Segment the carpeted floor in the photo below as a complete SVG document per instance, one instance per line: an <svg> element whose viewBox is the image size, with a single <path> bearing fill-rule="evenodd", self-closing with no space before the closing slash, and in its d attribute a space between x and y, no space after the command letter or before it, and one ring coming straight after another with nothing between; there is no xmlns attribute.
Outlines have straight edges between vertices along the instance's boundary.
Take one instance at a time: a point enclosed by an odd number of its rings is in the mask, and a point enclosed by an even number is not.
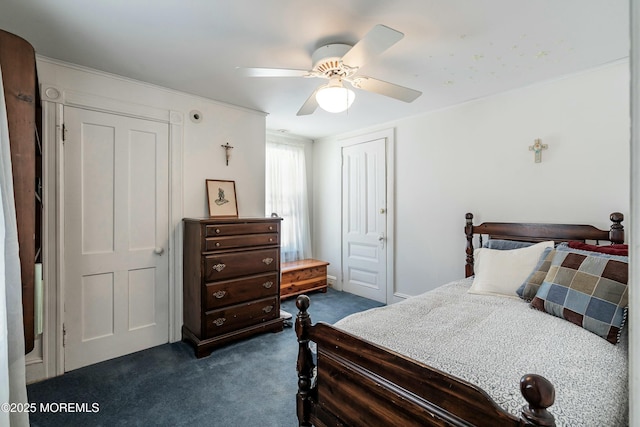
<svg viewBox="0 0 640 427"><path fill-rule="evenodd" d="M255 426L274 427L297 426L295 406L297 342L293 328L286 328L283 332L262 334L215 350L209 358L196 359L192 347L182 342L164 345L76 370L62 376L28 386L29 401L39 408L48 405L48 412L38 411L29 415L33 427L62 426L199 426L242 427ZM322 321L333 323L347 315L381 305L377 302L330 289L326 294L318 293L311 294L311 306L309 310L313 322ZM87 404L82 412L71 413L60 410L64 403ZM295 297L282 302L282 309L296 316Z"/></svg>

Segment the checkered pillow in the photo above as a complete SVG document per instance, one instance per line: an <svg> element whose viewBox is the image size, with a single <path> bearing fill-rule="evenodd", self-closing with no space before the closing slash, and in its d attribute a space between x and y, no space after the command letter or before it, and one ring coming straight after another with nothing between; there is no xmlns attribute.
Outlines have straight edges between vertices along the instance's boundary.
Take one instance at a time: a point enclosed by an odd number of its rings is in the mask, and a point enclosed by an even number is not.
<svg viewBox="0 0 640 427"><path fill-rule="evenodd" d="M519 297L529 302L535 297L548 272L556 250L552 248L546 248L533 271L521 285L516 292Z"/></svg>
<svg viewBox="0 0 640 427"><path fill-rule="evenodd" d="M569 251L557 250L547 274L531 304L532 307L567 320L588 330L616 344L625 321L628 304L628 263L626 257L604 257L597 253L586 253L582 251Z"/></svg>

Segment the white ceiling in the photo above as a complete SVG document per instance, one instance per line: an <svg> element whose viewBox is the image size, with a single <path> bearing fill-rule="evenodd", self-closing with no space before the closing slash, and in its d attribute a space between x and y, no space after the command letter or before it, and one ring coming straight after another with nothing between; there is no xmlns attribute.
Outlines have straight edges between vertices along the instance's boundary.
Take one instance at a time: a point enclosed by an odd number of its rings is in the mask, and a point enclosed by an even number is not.
<svg viewBox="0 0 640 427"><path fill-rule="evenodd" d="M121 0L1 0L0 5L0 28L23 37L31 43L38 54L224 102L269 113L266 127L314 139L367 127L570 74L629 57L629 0L439 0ZM362 69L362 74L422 91L423 95L411 104L357 90L355 103L346 113L332 114L318 109L312 116L297 117L296 112L315 88L327 81L297 77L277 78L251 78L242 76L235 67L311 68L311 54L317 47L329 43L354 44L376 24L384 24L405 34L404 38Z"/></svg>

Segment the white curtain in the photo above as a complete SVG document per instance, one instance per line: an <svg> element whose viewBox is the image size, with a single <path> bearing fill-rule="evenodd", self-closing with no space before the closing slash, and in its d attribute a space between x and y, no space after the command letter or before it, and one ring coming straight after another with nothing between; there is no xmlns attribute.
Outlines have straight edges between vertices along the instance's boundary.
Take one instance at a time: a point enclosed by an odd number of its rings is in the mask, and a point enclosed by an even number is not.
<svg viewBox="0 0 640 427"><path fill-rule="evenodd" d="M296 143L278 142L268 138L266 146L266 216L276 213L283 218L281 229L281 249L282 262L294 261L311 257L308 203L304 146Z"/></svg>
<svg viewBox="0 0 640 427"><path fill-rule="evenodd" d="M0 217L0 246L2 253L0 257L0 404L9 403L27 403L22 310L22 300L20 266L18 251L18 246L16 216L13 193L13 184L7 119L1 69L0 72L0 199L2 207L2 213ZM0 409L0 426L29 426L28 412L8 412Z"/></svg>

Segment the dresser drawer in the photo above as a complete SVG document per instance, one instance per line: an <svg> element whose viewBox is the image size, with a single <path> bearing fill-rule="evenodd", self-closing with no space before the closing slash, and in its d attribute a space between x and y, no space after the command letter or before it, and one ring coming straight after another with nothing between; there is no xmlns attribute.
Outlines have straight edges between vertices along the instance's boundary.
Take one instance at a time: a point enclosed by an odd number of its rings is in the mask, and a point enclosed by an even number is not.
<svg viewBox="0 0 640 427"><path fill-rule="evenodd" d="M270 272L273 271L279 271L279 262L280 248L272 248L274 249L254 250L234 253L222 254L214 254L204 256L204 268L203 277L206 282L211 282L236 277Z"/></svg>
<svg viewBox="0 0 640 427"><path fill-rule="evenodd" d="M278 301L276 297L235 305L206 313L206 326L205 326L207 338L213 337L242 328L261 323L279 317Z"/></svg>
<svg viewBox="0 0 640 427"><path fill-rule="evenodd" d="M279 233L279 221L277 222L254 223L236 224L225 224L205 225L205 237L225 236L243 234L275 233Z"/></svg>
<svg viewBox="0 0 640 427"><path fill-rule="evenodd" d="M205 309L210 310L247 301L260 299L270 297L278 294L278 273L266 274L219 282L211 283L205 285Z"/></svg>
<svg viewBox="0 0 640 427"><path fill-rule="evenodd" d="M262 234L256 234L240 235L217 237L209 237L204 240L204 246L203 251L208 251L228 249L254 246L275 245L279 244L279 235L276 233L264 233Z"/></svg>

